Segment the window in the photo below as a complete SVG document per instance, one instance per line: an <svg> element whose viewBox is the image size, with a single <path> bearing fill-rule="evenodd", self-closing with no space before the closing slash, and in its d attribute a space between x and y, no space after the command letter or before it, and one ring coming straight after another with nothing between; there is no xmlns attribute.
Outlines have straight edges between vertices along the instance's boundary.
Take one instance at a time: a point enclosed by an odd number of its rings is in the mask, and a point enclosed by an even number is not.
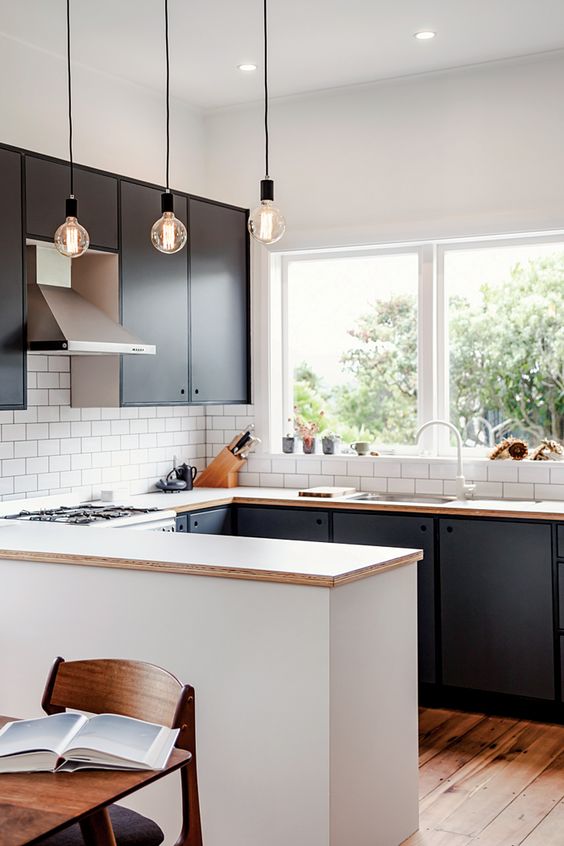
<svg viewBox="0 0 564 846"><path fill-rule="evenodd" d="M544 438L564 440L564 242L532 243L506 242L500 245L454 247L443 250L445 299L448 345L447 378L448 408L451 422L460 430L465 445L469 447L492 446L505 436L517 436L536 446Z"/></svg>
<svg viewBox="0 0 564 846"><path fill-rule="evenodd" d="M323 430L338 434L345 443L361 440L385 444L406 444L413 440L417 426L418 360L417 351L417 302L419 271L419 252L382 252L377 254L356 256L344 255L313 259L289 259L286 266L287 396L285 406L291 419L293 413Z"/></svg>
<svg viewBox="0 0 564 846"><path fill-rule="evenodd" d="M507 436L523 437L534 448L544 437L564 442L564 238L563 234L452 243L429 243L399 247L281 255L280 298L282 311L281 360L284 387L273 432L292 431L296 414L322 431L339 434L344 443L367 439L382 451L413 452L416 426L434 416L451 421L461 434L465 448L478 456ZM438 430L434 437L435 448L447 454L452 448L446 430Z"/></svg>

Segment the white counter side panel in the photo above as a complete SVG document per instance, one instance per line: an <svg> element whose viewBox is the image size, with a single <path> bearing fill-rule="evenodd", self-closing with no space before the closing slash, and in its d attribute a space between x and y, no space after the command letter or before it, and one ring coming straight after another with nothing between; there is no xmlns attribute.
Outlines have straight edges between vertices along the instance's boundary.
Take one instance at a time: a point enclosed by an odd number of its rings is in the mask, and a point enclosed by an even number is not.
<svg viewBox="0 0 564 846"><path fill-rule="evenodd" d="M4 560L0 562L0 713L17 716L39 716L42 687L53 659L59 654L68 659L112 657L147 660L165 667L196 688L198 761L205 846L328 846L329 835L329 590L287 585L88 567L75 567ZM179 827L178 781L175 775L146 790L134 806L156 819L166 831L166 844L174 843Z"/></svg>

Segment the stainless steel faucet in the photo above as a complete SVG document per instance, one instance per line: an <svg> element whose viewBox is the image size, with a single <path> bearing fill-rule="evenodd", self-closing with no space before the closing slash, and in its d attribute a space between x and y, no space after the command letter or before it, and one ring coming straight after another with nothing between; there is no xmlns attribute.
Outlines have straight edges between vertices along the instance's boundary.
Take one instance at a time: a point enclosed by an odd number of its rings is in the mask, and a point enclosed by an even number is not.
<svg viewBox="0 0 564 846"><path fill-rule="evenodd" d="M454 425L447 421L439 419L433 419L421 425L418 429L415 436L416 443L418 443L420 436L424 430L436 425L447 427L455 435L457 446L457 472L455 486L455 494L457 499L461 500L469 498L475 489L475 485L466 484L465 478L463 472L462 445L462 440L459 432Z"/></svg>

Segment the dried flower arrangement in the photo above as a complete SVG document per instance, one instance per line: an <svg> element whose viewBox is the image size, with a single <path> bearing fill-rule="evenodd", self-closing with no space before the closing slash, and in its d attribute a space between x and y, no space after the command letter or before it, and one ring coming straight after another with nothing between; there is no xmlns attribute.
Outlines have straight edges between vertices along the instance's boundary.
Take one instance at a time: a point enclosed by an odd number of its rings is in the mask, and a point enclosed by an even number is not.
<svg viewBox="0 0 564 846"><path fill-rule="evenodd" d="M315 440L315 435L320 431L320 427L318 423L314 421L305 421L301 415L296 414L294 420L294 427L296 432L303 439L304 452L312 452ZM325 414L321 410L320 415L321 419Z"/></svg>
<svg viewBox="0 0 564 846"><path fill-rule="evenodd" d="M564 461L564 447L555 440L543 439L540 444L533 452L531 456L531 460L536 461L556 460L560 461Z"/></svg>
<svg viewBox="0 0 564 846"><path fill-rule="evenodd" d="M492 450L489 456L490 460L522 460L528 457L528 444L524 441L518 438L511 437L503 440Z"/></svg>

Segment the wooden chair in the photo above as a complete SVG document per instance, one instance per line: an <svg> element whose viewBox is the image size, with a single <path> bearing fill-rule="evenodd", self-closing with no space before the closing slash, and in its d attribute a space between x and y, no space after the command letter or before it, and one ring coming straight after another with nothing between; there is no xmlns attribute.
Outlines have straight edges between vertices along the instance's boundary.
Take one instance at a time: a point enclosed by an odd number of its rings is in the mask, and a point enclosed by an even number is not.
<svg viewBox="0 0 564 846"><path fill-rule="evenodd" d="M196 763L195 730L195 696L193 687L181 684L175 676L158 666L142 662L112 659L83 660L67 662L59 656L54 663L46 683L42 700L43 710L50 715L70 709L92 713L114 713L161 724L180 729L176 746L193 754L190 763L181 769L182 817L182 828L175 846L202 846ZM120 806L114 804L109 810L117 846L159 846L165 837L159 826L150 819ZM41 841L41 846L84 846L79 825L74 825Z"/></svg>

